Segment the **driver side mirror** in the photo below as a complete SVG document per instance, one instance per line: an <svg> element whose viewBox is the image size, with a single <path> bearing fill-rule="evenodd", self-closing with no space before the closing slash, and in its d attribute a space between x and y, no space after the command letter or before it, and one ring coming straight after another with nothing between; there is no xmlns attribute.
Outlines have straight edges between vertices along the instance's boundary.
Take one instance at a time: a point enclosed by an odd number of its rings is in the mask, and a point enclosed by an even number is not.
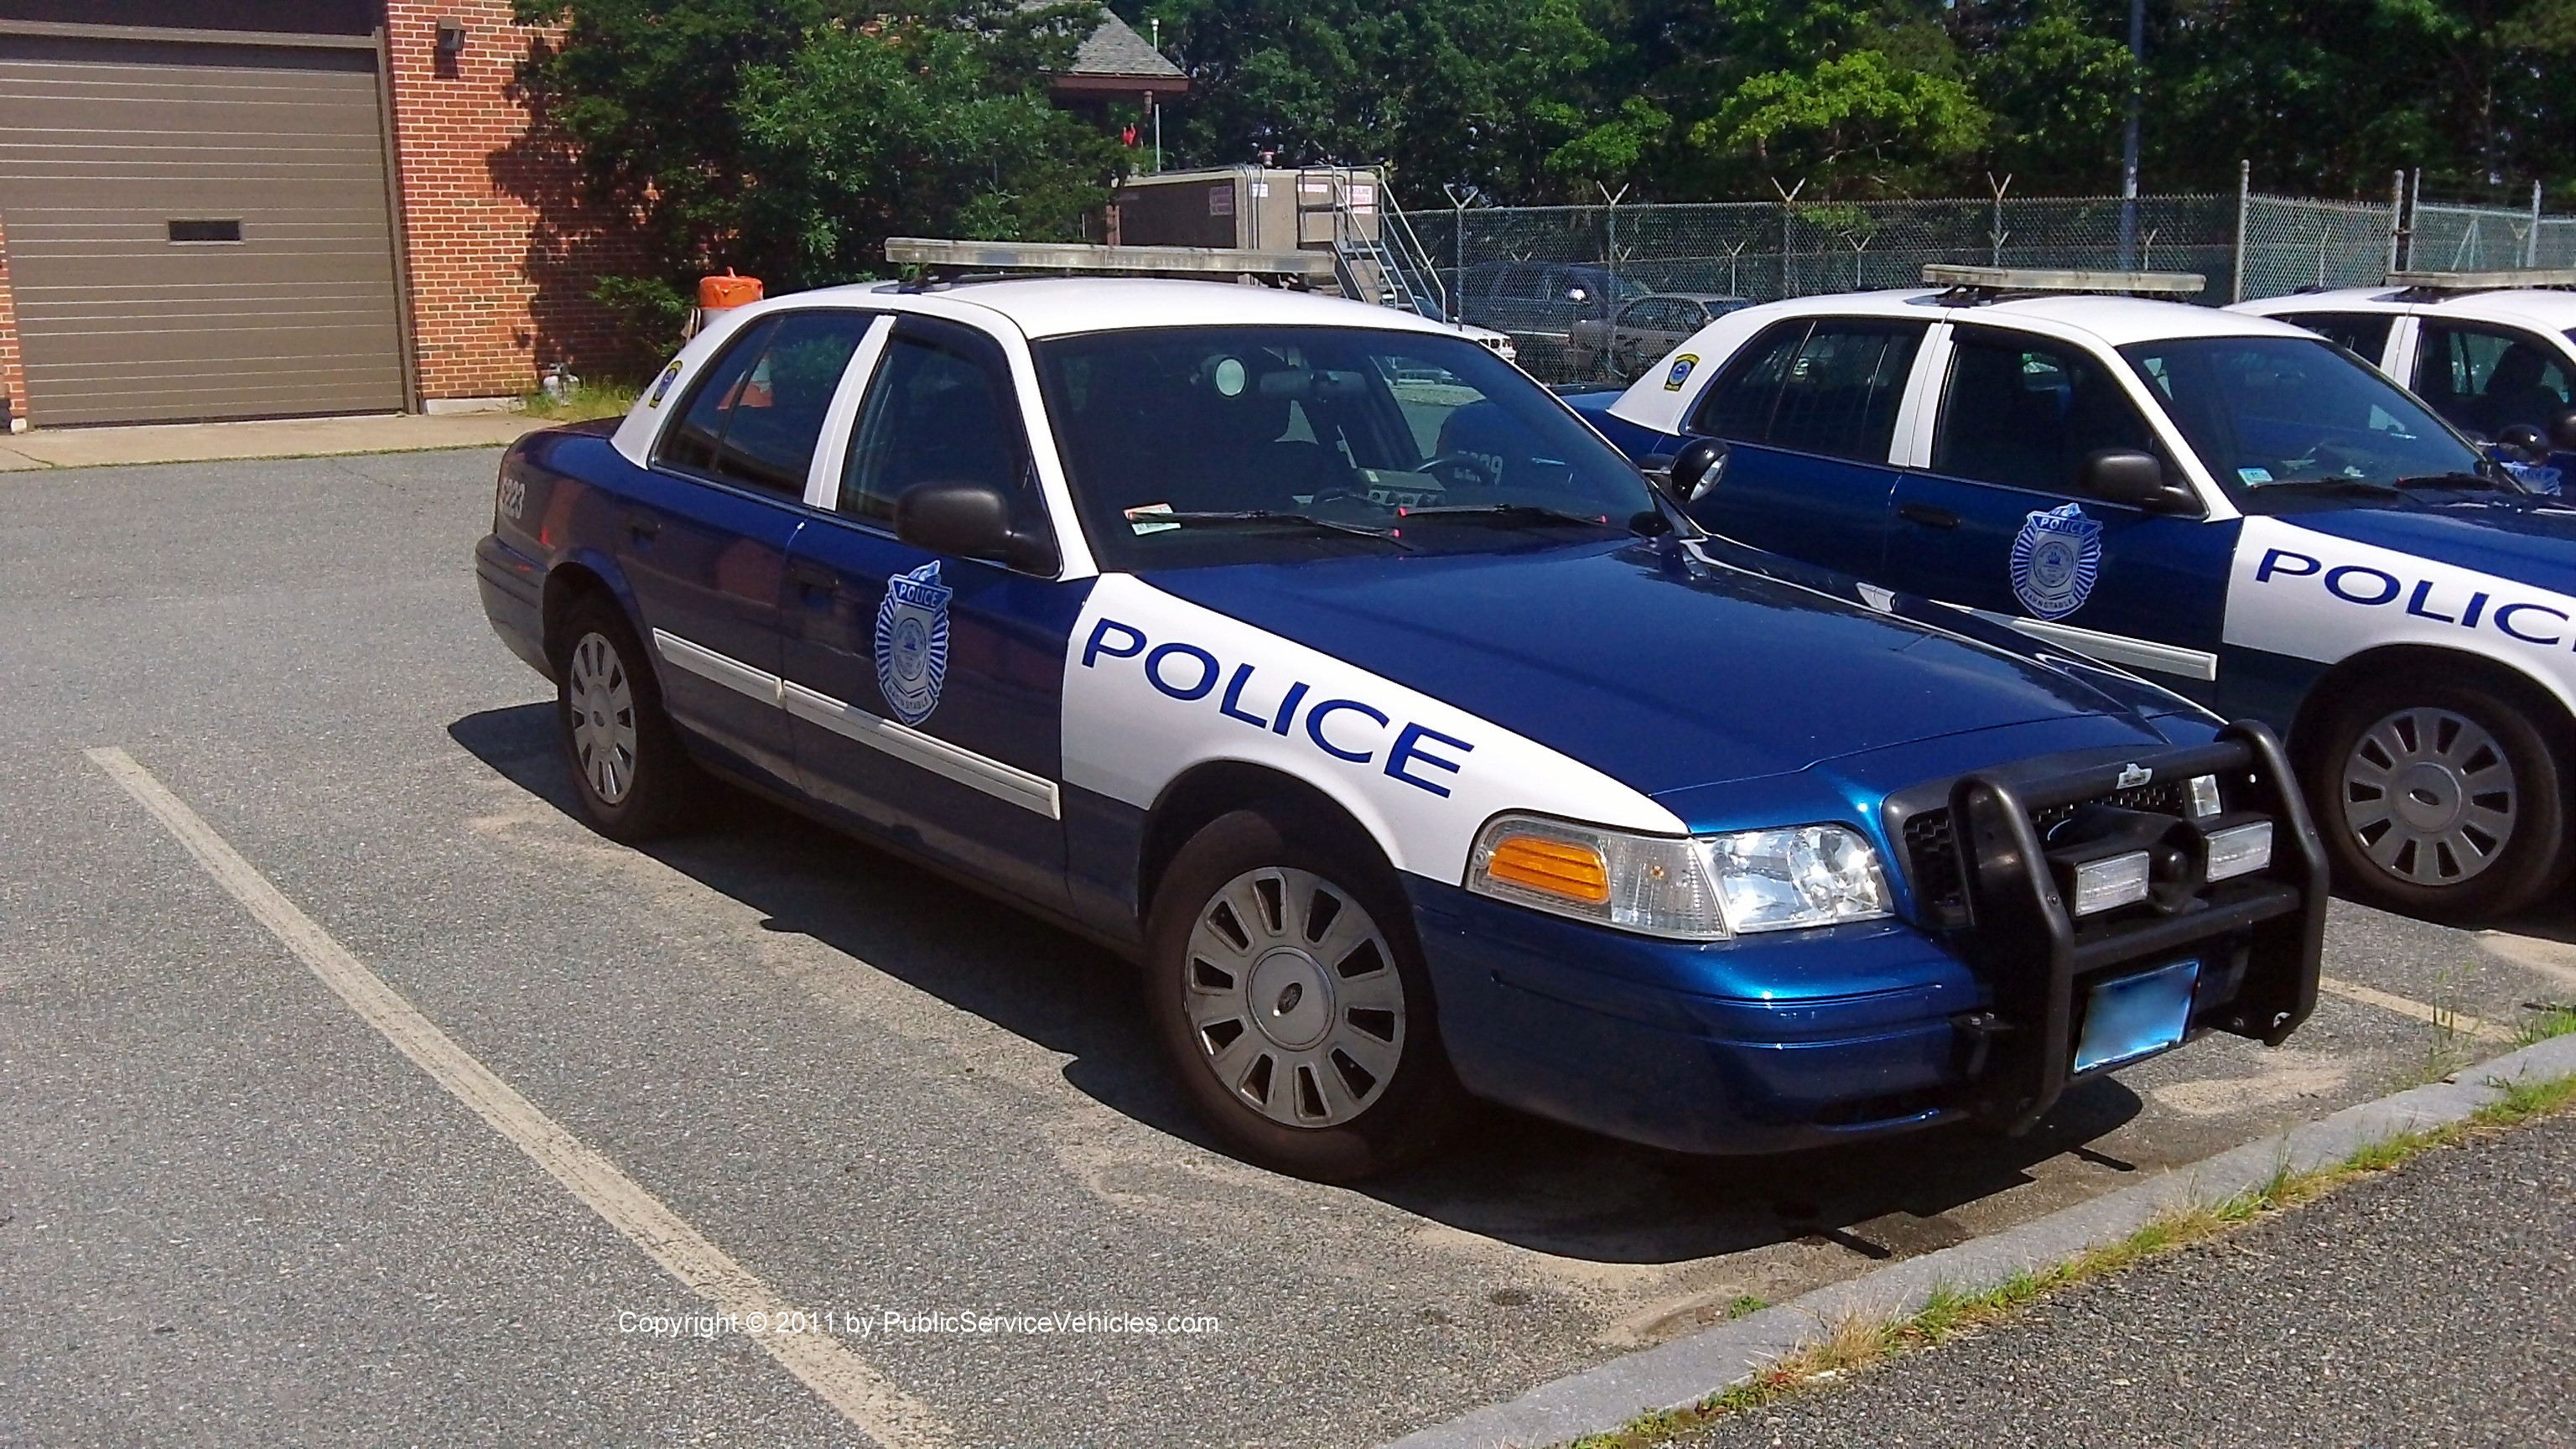
<svg viewBox="0 0 2576 1449"><path fill-rule="evenodd" d="M1693 439L1673 456L1664 478L1664 490L1673 500L1686 508L1711 493L1720 484L1729 453L1728 445L1722 439L1703 437Z"/></svg>
<svg viewBox="0 0 2576 1449"><path fill-rule="evenodd" d="M2187 486L2168 478L2163 463L2150 454L2134 450L2106 449L2086 455L2079 467L2077 482L2080 489L2106 502L2139 508L2149 513L2198 515L2203 511L2200 501Z"/></svg>
<svg viewBox="0 0 2576 1449"><path fill-rule="evenodd" d="M898 539L931 552L996 562L1023 572L1052 575L1060 562L1051 541L1012 528L1010 500L997 488L979 483L924 483L904 492L895 501L893 523Z"/></svg>

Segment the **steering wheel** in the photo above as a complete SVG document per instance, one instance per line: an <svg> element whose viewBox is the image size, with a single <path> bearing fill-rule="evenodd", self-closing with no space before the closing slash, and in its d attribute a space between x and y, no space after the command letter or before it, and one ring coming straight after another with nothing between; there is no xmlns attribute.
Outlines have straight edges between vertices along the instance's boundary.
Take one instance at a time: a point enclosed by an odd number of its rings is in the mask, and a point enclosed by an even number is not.
<svg viewBox="0 0 2576 1449"><path fill-rule="evenodd" d="M1333 482L1319 486L1306 506L1308 512L1319 512L1329 505L1338 503L1351 505L1381 515L1389 511L1385 505L1370 497L1366 491L1343 482Z"/></svg>

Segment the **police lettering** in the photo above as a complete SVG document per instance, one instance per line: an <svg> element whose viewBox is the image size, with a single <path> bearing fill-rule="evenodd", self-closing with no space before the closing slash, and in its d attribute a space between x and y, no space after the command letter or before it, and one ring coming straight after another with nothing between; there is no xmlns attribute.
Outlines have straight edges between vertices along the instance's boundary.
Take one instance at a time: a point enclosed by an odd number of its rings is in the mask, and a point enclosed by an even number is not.
<svg viewBox="0 0 2576 1449"><path fill-rule="evenodd" d="M2286 549L2268 548L2254 571L2254 582L2316 578L2331 596L2349 605L2368 608L2391 606L2403 599L2403 612L2408 616L2473 630L2485 626L2524 644L2548 647L2576 643L2570 614L2556 606L2526 601L2495 603L2487 591L2437 596L2438 582L2431 579L2404 580L2379 568L2360 565L2327 566L2321 559Z"/></svg>
<svg viewBox="0 0 2576 1449"><path fill-rule="evenodd" d="M1414 722L1398 725L1388 713L1360 699L1324 698L1306 706L1314 688L1306 681L1290 681L1272 709L1255 703L1266 691L1256 684L1257 666L1239 663L1230 670L1210 651L1191 644L1168 641L1154 646L1141 629L1103 617L1082 646L1080 666L1095 669L1101 660L1140 659L1144 680L1158 692L1181 702L1196 702L1218 693L1216 708L1225 717L1285 738L1299 732L1322 753L1352 764L1379 763L1379 747L1390 727L1396 731L1392 743L1386 745L1381 770L1386 776L1445 798L1452 790L1436 776L1458 774L1463 766L1454 756L1473 752L1473 744Z"/></svg>

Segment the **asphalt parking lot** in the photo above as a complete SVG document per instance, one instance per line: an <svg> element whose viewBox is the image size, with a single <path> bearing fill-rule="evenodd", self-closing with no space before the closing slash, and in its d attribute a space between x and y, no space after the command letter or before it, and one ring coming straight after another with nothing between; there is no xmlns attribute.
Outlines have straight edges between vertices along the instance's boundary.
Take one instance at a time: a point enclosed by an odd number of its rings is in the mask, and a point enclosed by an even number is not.
<svg viewBox="0 0 2576 1449"><path fill-rule="evenodd" d="M2508 1048L2521 1002L2576 1000L2576 916L2480 936L2338 905L2325 968L2337 987L2285 1048L2213 1038L2073 1095L2026 1140L1939 1135L1789 1159L1685 1160L1494 1113L1440 1163L1351 1190L1259 1172L1216 1150L1161 1074L1120 962L764 804L735 800L706 831L638 853L575 824L550 741L549 687L504 651L481 619L468 551L490 515L492 451L62 471L0 483L0 1322L0 1442L843 1443L868 1422L898 1438L978 1444L1370 1444L1769 1301L2041 1213ZM334 943L497 1079L790 1306L869 1327L830 1335L895 1412L853 1421L745 1333L695 1331L708 1305L364 1019L88 752L119 750ZM957 1315L1140 1314L1173 1332L989 1332Z"/></svg>

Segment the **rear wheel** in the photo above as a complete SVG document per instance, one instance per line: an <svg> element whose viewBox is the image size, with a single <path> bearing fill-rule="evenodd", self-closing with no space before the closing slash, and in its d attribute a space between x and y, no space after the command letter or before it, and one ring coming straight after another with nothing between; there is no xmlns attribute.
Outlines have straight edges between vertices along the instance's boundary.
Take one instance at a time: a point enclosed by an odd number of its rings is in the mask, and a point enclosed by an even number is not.
<svg viewBox="0 0 2576 1449"><path fill-rule="evenodd" d="M1385 867L1283 811L1230 813L1205 827L1182 848L1154 899L1144 970L1151 1014L1170 1061L1201 1114L1254 1159L1319 1180L1350 1180L1383 1171L1428 1150L1454 1115L1460 1098L1439 1046L1425 970L1402 896Z"/></svg>
<svg viewBox="0 0 2576 1449"><path fill-rule="evenodd" d="M657 682L630 625L611 601L592 594L569 607L557 632L558 736L582 816L600 833L621 841L637 841L665 832L683 822L703 783L663 710Z"/></svg>
<svg viewBox="0 0 2576 1449"><path fill-rule="evenodd" d="M2564 762L2519 703L2470 681L2421 676L2370 682L2336 703L2325 718L2310 766L2317 821L2345 890L2371 903L2440 919L2461 920L2504 915L2530 903L2559 879L2566 823Z"/></svg>

